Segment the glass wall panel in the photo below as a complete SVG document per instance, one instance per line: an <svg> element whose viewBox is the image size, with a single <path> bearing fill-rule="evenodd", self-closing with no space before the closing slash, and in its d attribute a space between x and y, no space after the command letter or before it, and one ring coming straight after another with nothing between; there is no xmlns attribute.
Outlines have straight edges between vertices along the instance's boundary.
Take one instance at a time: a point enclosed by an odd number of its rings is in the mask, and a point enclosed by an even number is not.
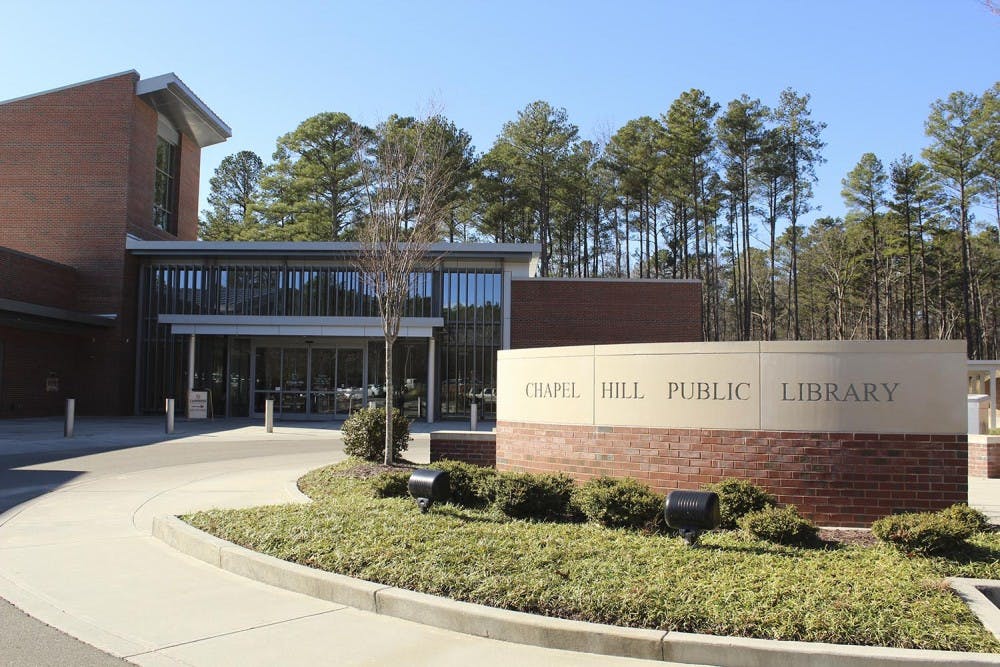
<svg viewBox="0 0 1000 667"><path fill-rule="evenodd" d="M232 338L230 345L229 384L229 416L238 417L248 416L250 405L250 340L241 338Z"/></svg>
<svg viewBox="0 0 1000 667"><path fill-rule="evenodd" d="M474 401L479 404L479 414L485 418L495 418L496 374L496 354L500 346L499 330L502 325L502 276L498 270L447 270L442 273L442 298L441 311L445 327L440 339L439 376L441 380L440 415L447 417L467 417L470 412L470 404Z"/></svg>

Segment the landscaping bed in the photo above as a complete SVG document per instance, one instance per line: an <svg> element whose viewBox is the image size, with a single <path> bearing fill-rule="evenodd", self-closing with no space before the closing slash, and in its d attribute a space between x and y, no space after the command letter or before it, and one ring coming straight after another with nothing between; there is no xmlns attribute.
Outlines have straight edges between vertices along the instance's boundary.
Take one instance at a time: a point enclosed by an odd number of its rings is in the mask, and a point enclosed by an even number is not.
<svg viewBox="0 0 1000 667"><path fill-rule="evenodd" d="M748 538L734 531L708 533L691 549L678 537L636 530L608 529L593 523L561 523L513 520L492 509L472 509L440 504L423 516L410 498L373 498L371 477L383 468L353 460L311 472L299 480L300 489L315 501L311 504L200 512L184 518L194 526L242 546L297 563L384 584L512 610L632 627L761 638L946 650L1000 652L1000 644L943 582L949 576L1000 579L1000 534L986 532L973 537L966 548L946 556L919 557L882 544L871 546L869 538L830 542L811 548L781 546ZM835 534L820 534L823 539L837 539Z"/></svg>

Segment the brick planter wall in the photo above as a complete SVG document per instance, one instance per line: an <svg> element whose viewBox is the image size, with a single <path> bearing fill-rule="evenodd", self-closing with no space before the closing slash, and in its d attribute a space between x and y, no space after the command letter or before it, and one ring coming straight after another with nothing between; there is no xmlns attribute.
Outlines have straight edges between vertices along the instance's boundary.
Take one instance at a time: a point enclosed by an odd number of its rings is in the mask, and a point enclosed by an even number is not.
<svg viewBox="0 0 1000 667"><path fill-rule="evenodd" d="M444 459L460 461L482 466L495 467L496 463L496 437L494 433L466 431L437 431L430 434L430 461L435 462Z"/></svg>
<svg viewBox="0 0 1000 667"><path fill-rule="evenodd" d="M968 452L966 435L824 433L691 429L670 429L550 425L500 421L497 425L497 469L536 472L565 472L580 480L602 475L637 478L663 494L673 489L696 489L729 476L748 479L776 495L780 502L795 504L803 514L823 526L868 526L874 520L894 512L936 510L967 499Z"/></svg>
<svg viewBox="0 0 1000 667"><path fill-rule="evenodd" d="M1000 478L1000 436L976 435L970 435L968 446L968 473L970 477L985 478Z"/></svg>

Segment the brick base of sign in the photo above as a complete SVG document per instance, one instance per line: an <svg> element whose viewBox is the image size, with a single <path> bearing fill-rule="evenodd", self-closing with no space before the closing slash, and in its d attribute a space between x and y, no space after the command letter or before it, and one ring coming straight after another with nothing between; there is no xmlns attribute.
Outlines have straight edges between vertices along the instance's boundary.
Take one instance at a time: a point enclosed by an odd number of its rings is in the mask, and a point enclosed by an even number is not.
<svg viewBox="0 0 1000 667"><path fill-rule="evenodd" d="M602 475L637 478L663 494L673 489L693 489L730 477L748 479L776 496L780 502L797 505L801 513L823 526L865 527L877 519L895 512L937 510L958 502L967 502L968 474L967 435L828 433L575 426L497 422L496 455L497 469L536 472L566 472L579 481Z"/></svg>
<svg viewBox="0 0 1000 667"><path fill-rule="evenodd" d="M968 473L970 477L985 478L1000 478L1000 436L973 435L969 437L968 452Z"/></svg>
<svg viewBox="0 0 1000 667"><path fill-rule="evenodd" d="M430 461L434 462L446 459L465 462L481 466L496 467L496 438L494 433L479 432L443 431L431 432L430 439Z"/></svg>

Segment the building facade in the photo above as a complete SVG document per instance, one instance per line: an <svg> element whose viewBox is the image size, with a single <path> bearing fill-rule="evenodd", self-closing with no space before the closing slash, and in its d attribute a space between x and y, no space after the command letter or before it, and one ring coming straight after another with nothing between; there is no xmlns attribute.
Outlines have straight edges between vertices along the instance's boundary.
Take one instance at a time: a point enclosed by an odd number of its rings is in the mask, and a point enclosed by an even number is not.
<svg viewBox="0 0 1000 667"><path fill-rule="evenodd" d="M60 414L65 398L76 398L79 414L146 414L162 412L165 398L176 398L182 407L190 390L208 391L211 412L218 416L260 416L266 399L274 398L278 416L288 419L342 419L358 407L385 404L383 337L375 301L355 265L357 243L240 243L196 241L200 149L227 140L231 130L173 73L145 80L131 71L0 103L0 417ZM496 414L496 351L513 347L607 342L689 341L701 339L701 284L694 281L610 281L544 280L534 278L539 248L531 244L437 244L430 249L427 267L411 277L411 296L393 357L396 403L410 417L430 420L466 417L473 402L486 419Z"/></svg>
<svg viewBox="0 0 1000 667"><path fill-rule="evenodd" d="M9 272L0 285L0 416L27 416L59 412L68 393L79 397L82 411L98 414L129 414L133 407L138 264L124 251L127 238L155 240L193 239L197 237L198 193L201 149L229 138L231 130L173 73L145 80L129 71L0 103L0 264Z"/></svg>

